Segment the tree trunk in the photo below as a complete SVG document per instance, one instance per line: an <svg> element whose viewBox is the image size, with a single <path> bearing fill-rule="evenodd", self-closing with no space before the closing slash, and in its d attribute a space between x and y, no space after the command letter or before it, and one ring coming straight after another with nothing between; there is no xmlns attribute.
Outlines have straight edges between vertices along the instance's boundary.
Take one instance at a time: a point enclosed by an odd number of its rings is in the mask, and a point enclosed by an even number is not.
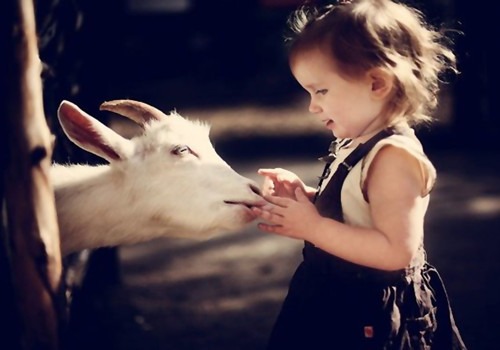
<svg viewBox="0 0 500 350"><path fill-rule="evenodd" d="M33 0L5 0L0 3L0 65L2 72L0 82L0 138L1 146L0 164L1 184L0 188L2 220L0 247L0 276L3 292L0 304L7 312L0 311L0 333L7 332L0 337L0 348L4 348L4 341L11 342L9 349L59 349L59 319L58 304L61 279L61 257L54 196L49 176L52 151L52 138L44 117L42 97L41 64L38 53Z"/></svg>

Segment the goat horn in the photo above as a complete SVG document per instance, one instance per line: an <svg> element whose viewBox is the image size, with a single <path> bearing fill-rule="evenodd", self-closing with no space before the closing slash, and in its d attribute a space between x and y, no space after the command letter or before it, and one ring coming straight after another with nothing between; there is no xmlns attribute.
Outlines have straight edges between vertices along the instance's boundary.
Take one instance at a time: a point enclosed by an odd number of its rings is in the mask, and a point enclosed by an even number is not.
<svg viewBox="0 0 500 350"><path fill-rule="evenodd" d="M114 100L105 102L100 105L100 110L104 110L120 114L132 120L138 124L142 126L152 120L161 120L165 116L163 112L158 109L147 104L142 102L131 100Z"/></svg>

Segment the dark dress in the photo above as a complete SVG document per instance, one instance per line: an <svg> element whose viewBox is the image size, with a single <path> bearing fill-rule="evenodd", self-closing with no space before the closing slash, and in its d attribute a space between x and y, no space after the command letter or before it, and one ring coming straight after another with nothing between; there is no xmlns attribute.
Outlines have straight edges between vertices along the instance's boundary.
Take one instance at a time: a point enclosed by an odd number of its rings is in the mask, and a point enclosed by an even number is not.
<svg viewBox="0 0 500 350"><path fill-rule="evenodd" d="M327 253L305 241L303 261L297 269L290 283L289 290L269 340L268 350L315 349L344 349L348 350L369 349L430 349L435 350L466 349L456 326L443 283L436 269L426 262L424 249L420 247L418 257L410 267L396 271L385 271L354 264ZM393 134L393 129L385 129L355 149L338 168L325 188L315 200L315 205L321 215L343 222L343 216L340 196L343 183L350 169L367 154L378 141ZM327 163L323 177L329 168Z"/></svg>

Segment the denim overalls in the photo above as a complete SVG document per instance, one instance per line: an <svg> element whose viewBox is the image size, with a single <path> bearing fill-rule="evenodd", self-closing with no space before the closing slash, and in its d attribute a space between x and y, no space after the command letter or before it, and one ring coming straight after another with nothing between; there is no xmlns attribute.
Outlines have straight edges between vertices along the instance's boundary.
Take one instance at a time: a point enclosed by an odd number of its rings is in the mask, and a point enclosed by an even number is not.
<svg viewBox="0 0 500 350"><path fill-rule="evenodd" d="M454 321L447 295L440 277L435 268L426 263L423 247L419 247L419 254L409 268L396 271L385 271L354 264L327 253L305 241L302 262L297 269L290 283L289 290L269 340L268 350L317 349L365 350L372 349L431 349L435 350L466 349ZM385 129L358 147L341 163L322 193L315 200L315 205L321 215L342 222L341 191L343 183L351 168L363 158L378 141L393 134L395 130ZM330 165L326 165L323 178Z"/></svg>

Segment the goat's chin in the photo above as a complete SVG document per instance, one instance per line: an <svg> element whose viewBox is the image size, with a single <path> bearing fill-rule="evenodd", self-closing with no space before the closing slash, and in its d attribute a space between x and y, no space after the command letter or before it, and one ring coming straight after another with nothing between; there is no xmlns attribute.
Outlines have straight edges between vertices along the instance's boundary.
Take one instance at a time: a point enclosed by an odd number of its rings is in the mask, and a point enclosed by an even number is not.
<svg viewBox="0 0 500 350"><path fill-rule="evenodd" d="M196 226L191 226L179 225L177 229L170 230L161 236L184 238L200 240L210 239L222 234L231 233L235 233L242 230L257 218L253 212L247 207L243 205L235 205L228 210L227 207L225 210L214 215L209 215Z"/></svg>
<svg viewBox="0 0 500 350"><path fill-rule="evenodd" d="M249 223L255 220L257 217L252 210L248 207L244 205L234 205L233 212L234 210L235 226L239 226L240 229Z"/></svg>
<svg viewBox="0 0 500 350"><path fill-rule="evenodd" d="M223 220L219 221L219 225L215 225L212 229L208 229L205 233L208 237L205 238L213 237L218 234L227 233L235 233L242 230L257 218L253 211L247 207L243 205L238 205L230 210L225 212Z"/></svg>
<svg viewBox="0 0 500 350"><path fill-rule="evenodd" d="M257 219L257 217L253 211L249 208L245 208L245 210L242 215L243 217L242 216L243 225L249 224L250 223Z"/></svg>
<svg viewBox="0 0 500 350"><path fill-rule="evenodd" d="M229 209L228 213L230 217L234 218L236 222L243 224L243 225L253 221L257 218L253 211L251 209L250 204L246 204L245 202L226 202L227 208Z"/></svg>

